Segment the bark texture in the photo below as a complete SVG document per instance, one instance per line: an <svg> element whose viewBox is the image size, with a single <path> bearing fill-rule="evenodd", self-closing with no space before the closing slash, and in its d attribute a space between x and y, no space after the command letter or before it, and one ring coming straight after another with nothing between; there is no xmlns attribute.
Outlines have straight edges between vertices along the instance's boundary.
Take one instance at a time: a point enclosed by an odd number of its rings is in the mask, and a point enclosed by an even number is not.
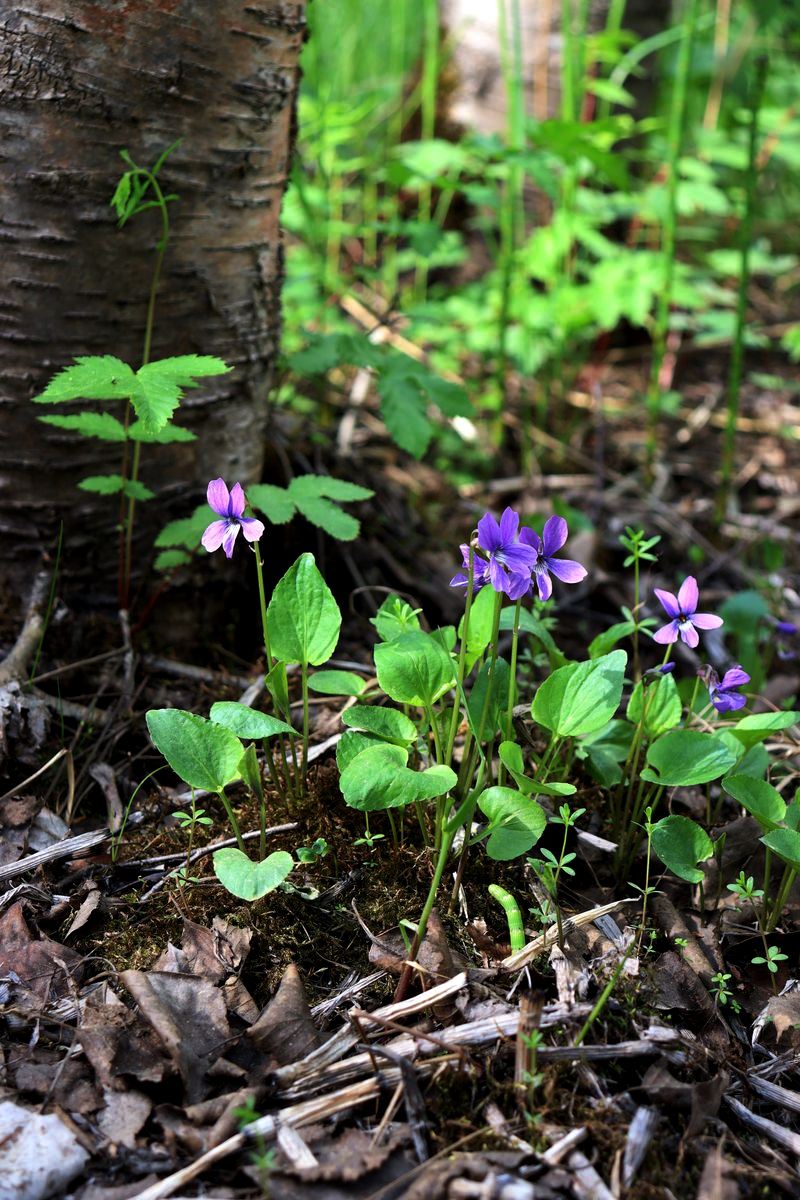
<svg viewBox="0 0 800 1200"><path fill-rule="evenodd" d="M159 221L157 210L142 214L119 232L108 200L124 167L117 152L125 146L140 165L150 166L167 144L183 139L161 172L164 186L181 197L170 209L173 230L159 292L151 358L193 352L219 355L236 369L189 394L177 420L199 434L196 444L143 447L142 478L165 499L218 475L247 482L260 477L269 391L278 339L282 259L278 217L289 161L305 4L263 0L25 0L0 5L0 236L0 551L4 581L22 594L43 547L52 545L59 518L65 518L65 569L80 581L93 572L98 592L113 597L116 577L116 499L75 491L75 483L86 474L118 471L118 446L78 438L36 420L45 410L29 401L76 354L112 353L138 367ZM165 521L165 506L154 501L139 507L138 530L149 537Z"/></svg>

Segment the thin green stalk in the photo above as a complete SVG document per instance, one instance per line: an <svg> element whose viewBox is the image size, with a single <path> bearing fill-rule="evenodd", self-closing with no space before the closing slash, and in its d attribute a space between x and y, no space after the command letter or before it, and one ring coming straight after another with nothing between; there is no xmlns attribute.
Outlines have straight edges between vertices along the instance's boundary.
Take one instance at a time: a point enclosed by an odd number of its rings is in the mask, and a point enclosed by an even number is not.
<svg viewBox="0 0 800 1200"><path fill-rule="evenodd" d="M759 114L763 98L768 62L767 54L763 54L757 60L755 77L752 87L750 102L750 123L748 147L748 161L745 185L745 209L739 233L740 249L740 264L735 329L731 355L727 388L727 414L720 480L716 509L717 520L723 519L728 504L735 460L736 430L739 408L747 314L747 295L750 277L750 257L757 200L757 191L759 175L758 156Z"/></svg>
<svg viewBox="0 0 800 1200"><path fill-rule="evenodd" d="M798 872L792 867L787 864L785 868L777 896L767 924L767 932L772 933L775 929L788 897L790 891Z"/></svg>
<svg viewBox="0 0 800 1200"><path fill-rule="evenodd" d="M619 34L625 14L626 0L611 0L608 11L605 27L605 35L610 38ZM610 115L611 101L607 98L602 98L598 100L596 112L598 121L604 121Z"/></svg>
<svg viewBox="0 0 800 1200"><path fill-rule="evenodd" d="M506 722L505 737L507 741L513 740L513 713L516 688L516 677L520 618L522 602L520 598L515 605L512 630L512 638ZM505 780L506 773L505 766L501 763L498 773L498 782L501 786Z"/></svg>
<svg viewBox="0 0 800 1200"><path fill-rule="evenodd" d="M691 61L701 0L687 0L688 12L683 28L675 74L667 138L666 175L666 212L663 226L661 251L663 263L663 276L655 319L650 380L647 399L648 419L647 452L648 469L652 470L656 456L658 421L661 405L661 373L665 355L674 282L677 226L678 163L682 146Z"/></svg>
<svg viewBox="0 0 800 1200"><path fill-rule="evenodd" d="M454 700L454 705L446 747L446 753L443 761L449 766L452 761L452 756L459 723L460 711L460 695L465 675L467 646L469 637L469 625L474 593L474 561L475 551L473 546L470 542L467 579L467 587L463 625L463 635L460 641L457 671L457 684Z"/></svg>
<svg viewBox="0 0 800 1200"><path fill-rule="evenodd" d="M437 0L424 0L424 35L421 92L421 140L431 140L434 136L440 60L439 51L439 10ZM420 189L419 206L419 222L425 226L431 222L432 189L430 184L426 184ZM416 291L419 296L424 296L427 288L427 259L420 255L416 269Z"/></svg>
<svg viewBox="0 0 800 1200"><path fill-rule="evenodd" d="M301 779L301 786L305 787L307 774L309 731L309 705L308 682L308 663L301 663L301 688L303 713Z"/></svg>
<svg viewBox="0 0 800 1200"><path fill-rule="evenodd" d="M162 235L157 244L156 257L148 301L142 355L142 366L149 364L155 313L156 299L165 255L170 234L168 206L155 174L143 169L138 172L146 178L154 190L162 219ZM134 495L129 495L126 514L123 522L124 538L124 560L121 594L126 608L129 602L132 571L132 546L136 501ZM134 446L133 457L129 479L132 484L138 481L142 443L137 441ZM126 436L130 419L131 403L129 399L126 407L125 422Z"/></svg>
<svg viewBox="0 0 800 1200"><path fill-rule="evenodd" d="M580 1046L589 1032L592 1026L602 1012L621 974L625 964L635 945L635 939L632 938L620 962L599 997L582 1028L575 1039L574 1046Z"/></svg>
<svg viewBox="0 0 800 1200"><path fill-rule="evenodd" d="M225 792L224 788L220 788L217 794L222 803L239 848L242 852L246 852L239 825L236 816Z"/></svg>

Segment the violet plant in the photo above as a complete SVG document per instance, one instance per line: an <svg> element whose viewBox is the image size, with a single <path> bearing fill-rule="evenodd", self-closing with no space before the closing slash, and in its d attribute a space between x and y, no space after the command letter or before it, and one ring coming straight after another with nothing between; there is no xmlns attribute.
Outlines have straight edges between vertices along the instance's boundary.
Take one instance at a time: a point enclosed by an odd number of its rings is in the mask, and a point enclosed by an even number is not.
<svg viewBox="0 0 800 1200"><path fill-rule="evenodd" d="M609 864L624 884L644 843L648 850L644 897L653 891L651 854L678 878L702 888L705 863L722 849L701 824L678 811L684 789L706 788L711 828L711 785L757 817L768 856L761 917L764 935L774 929L800 864L800 805L787 806L765 774L780 771L762 744L797 721L797 712L745 713L749 674L736 664L720 674L710 665L695 667L695 690L686 704L680 691L691 676L682 661L699 650L702 633L724 625L718 614L701 611L698 581L690 575L674 593L658 587L653 594L669 620L655 631L636 577L634 609L590 644L586 660L569 661L553 639L550 614L562 587L578 584L588 575L582 564L560 556L570 532L562 517L548 518L541 535L521 524L519 513L485 514L461 550L462 568L450 583L464 592L464 614L457 627L423 630L419 612L395 595L386 599L373 620L379 640L373 649L376 687L368 690L356 674L327 667L338 640L342 614L310 554L302 554L266 597L262 563L263 523L251 515L243 491L216 479L208 488L215 519L202 535L206 551L254 555L264 636L266 713L228 701L212 705L209 720L169 710L147 714L152 739L182 779L219 795L240 846L215 854L214 872L234 894L253 899L281 884L294 862L285 851L266 855L266 796L255 747L243 741L262 741L262 762L274 790L291 804L305 789L308 754L310 689L354 698L342 712L343 730L336 752L343 801L365 816L369 852L387 841L373 823L383 818L394 845L407 836L411 817L432 859L432 880L408 955L414 959L447 870L455 872L455 897L474 853L501 863L528 855L556 824L562 830L555 850L543 845L533 859L558 912L558 877L574 873L580 853L574 842L577 819L598 808L617 845ZM245 852L227 787L243 780L258 798L262 819L261 859L254 863ZM550 665L523 706L518 704L517 655L523 637L539 642ZM636 638L652 666L628 676L628 654L618 643ZM654 540L629 530L633 563L651 562ZM704 679L709 703L697 709L697 690ZM771 887L772 863L784 863L782 877ZM291 718L295 705L303 711L300 730ZM299 700L291 701L290 678L299 684Z"/></svg>

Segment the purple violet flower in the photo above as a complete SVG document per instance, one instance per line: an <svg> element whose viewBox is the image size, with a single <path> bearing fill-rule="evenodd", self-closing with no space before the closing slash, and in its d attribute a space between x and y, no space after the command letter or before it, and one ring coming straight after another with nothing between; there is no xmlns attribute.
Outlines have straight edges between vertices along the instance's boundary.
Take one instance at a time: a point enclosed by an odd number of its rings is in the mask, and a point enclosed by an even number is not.
<svg viewBox="0 0 800 1200"><path fill-rule="evenodd" d="M236 539L241 528L246 539L250 542L258 541L264 533L265 527L262 522L254 518L244 516L245 504L245 496L240 483L236 482L230 492L222 478L218 478L209 482L207 490L207 499L210 506L222 519L209 524L202 535L201 543L208 552L212 552L222 546L227 558L231 559Z"/></svg>
<svg viewBox="0 0 800 1200"><path fill-rule="evenodd" d="M674 661L670 661L649 669L644 672L644 677L653 677L667 675L673 673L676 667L676 663Z"/></svg>
<svg viewBox="0 0 800 1200"><path fill-rule="evenodd" d="M738 664L726 671L721 681L716 671L710 665L699 672L704 679L709 692L709 697L716 710L721 713L737 710L743 707L746 703L746 697L735 690L750 682L751 677Z"/></svg>
<svg viewBox="0 0 800 1200"><path fill-rule="evenodd" d="M716 615L696 612L699 601L698 585L694 576L689 576L682 583L677 596L667 591L656 588L655 593L667 614L672 619L653 634L653 638L657 643L664 644L674 643L680 637L690 648L695 648L699 642L698 629L706 630L716 628L723 624L723 619Z"/></svg>
<svg viewBox="0 0 800 1200"><path fill-rule="evenodd" d="M486 560L475 554L474 565L474 586L476 590L488 582L498 592L507 594L513 600L519 599L528 590L531 571L535 560L535 552L519 540L519 514L507 506L498 522L488 511L478 523L478 548L486 553ZM467 573L459 573L451 581L451 586L467 586ZM469 560L469 547L462 545L463 566L468 570Z"/></svg>
<svg viewBox="0 0 800 1200"><path fill-rule="evenodd" d="M545 523L541 539L535 531L526 527L520 532L520 542L531 547L535 553L535 560L532 567L531 587L534 581L541 601L547 601L552 594L551 573L564 583L576 584L586 577L588 571L575 560L554 558L555 554L566 542L568 535L568 526L565 518L553 515Z"/></svg>

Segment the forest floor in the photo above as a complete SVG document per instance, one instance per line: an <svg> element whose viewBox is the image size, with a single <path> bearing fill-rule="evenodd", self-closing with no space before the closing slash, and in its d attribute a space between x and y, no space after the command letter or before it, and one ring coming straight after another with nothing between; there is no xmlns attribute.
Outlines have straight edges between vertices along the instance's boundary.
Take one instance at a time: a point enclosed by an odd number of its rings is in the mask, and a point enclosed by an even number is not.
<svg viewBox="0 0 800 1200"><path fill-rule="evenodd" d="M390 1200L535 1200L552 1197L741 1200L800 1193L800 895L792 891L775 939L785 957L775 975L750 961L760 945L752 919L725 887L741 868L759 878L764 866L756 822L718 793L713 835L727 834L720 871L712 860L701 888L657 872L642 926L643 857L634 863L629 884L613 880L598 784L580 774L578 798L587 811L573 878L560 891L564 928L541 919L542 896L525 861L488 864L476 857L456 894L448 874L405 1000L393 1000L406 955L398 923L417 920L433 873L430 853L410 829L399 848L387 837L365 846L363 818L341 801L334 753L343 699L315 698L308 791L294 806L270 796L271 847L292 850L324 837L329 853L293 871L291 885L247 905L218 886L207 850L224 840L224 816L214 798L204 800L215 824L197 831L191 861L175 813L192 799L163 766L147 737L143 712L166 705L204 714L215 699L259 701L261 690L253 596L236 593L216 563L206 605L240 605L253 619L232 619L214 638L184 616L197 585L187 581L161 600L164 618L131 635L110 616L56 612L30 684L30 657L0 675L0 1014L4 1026L0 1112L0 1197L70 1195L79 1200L180 1196ZM370 671L371 616L389 589L422 607L431 626L456 619L462 599L447 586L469 531L486 507L537 511L556 496L591 519L569 544L590 573L557 610L560 642L576 658L631 600L617 537L628 524L662 535L656 581L667 587L692 565L711 606L760 582L780 602L798 603L800 468L797 393L744 389L734 503L719 526L708 481L719 456L724 388L712 354L681 366L681 407L663 425L665 440L652 487L641 483L639 363L607 367L602 392L576 389L561 414L558 436L540 433L532 470L519 476L514 417L506 419L508 472L460 491L433 469L409 462L376 434L359 442L349 463L324 461L328 469L376 488L358 543L314 547L346 616L337 659ZM530 948L523 964L510 965L504 914L486 893L488 882L499 882L521 900ZM775 658L753 712L778 707L800 692L800 660ZM2 645L12 646L26 614L2 614ZM684 810L704 817L706 790L683 789ZM242 830L257 829L257 811L233 791ZM775 739L774 751L799 770L791 732ZM282 532L273 549L290 562L298 551ZM728 975L729 1001L714 998L717 973ZM121 838L124 807L140 783Z"/></svg>

